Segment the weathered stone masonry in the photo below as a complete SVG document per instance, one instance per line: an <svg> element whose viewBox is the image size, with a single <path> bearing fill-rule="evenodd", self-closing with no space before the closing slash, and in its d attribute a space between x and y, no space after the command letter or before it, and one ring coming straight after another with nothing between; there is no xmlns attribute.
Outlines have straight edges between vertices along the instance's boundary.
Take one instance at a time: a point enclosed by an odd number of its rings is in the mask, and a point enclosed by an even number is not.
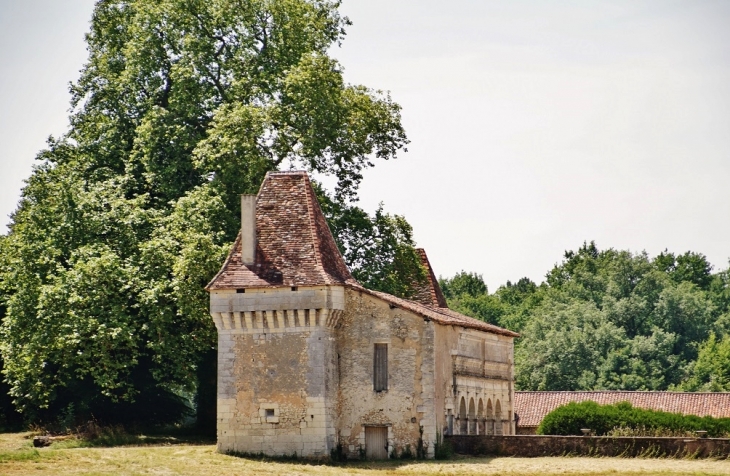
<svg viewBox="0 0 730 476"><path fill-rule="evenodd" d="M338 351L340 356L339 423L340 441L351 454L357 454L357 448L365 446L365 426L388 426L388 452L404 450L407 445L415 452L419 437L419 425L424 427L424 442L433 450L432 441L435 437L433 363L434 324L413 313L400 309L361 291L347 289L346 294L346 308L337 330ZM375 343L388 343L389 361L388 391L373 392L373 379L372 350Z"/></svg>
<svg viewBox="0 0 730 476"><path fill-rule="evenodd" d="M337 377L334 329L344 306L343 287L301 287L295 289L250 289L246 293L218 292L211 297L211 311L219 332L218 387L218 445L221 450L275 454L326 455L336 442L335 434Z"/></svg>

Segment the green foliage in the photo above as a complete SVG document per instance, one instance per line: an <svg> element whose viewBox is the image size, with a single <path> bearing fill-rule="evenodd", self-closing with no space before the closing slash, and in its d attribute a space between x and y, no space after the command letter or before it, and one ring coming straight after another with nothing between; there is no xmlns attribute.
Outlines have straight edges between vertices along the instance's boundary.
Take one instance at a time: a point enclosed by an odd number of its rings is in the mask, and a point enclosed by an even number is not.
<svg viewBox="0 0 730 476"><path fill-rule="evenodd" d="M483 280L483 276L475 273L468 273L462 270L456 274L453 278L447 279L440 279L439 283L446 298L456 298L465 294L472 297L477 297L488 293L487 287Z"/></svg>
<svg viewBox="0 0 730 476"><path fill-rule="evenodd" d="M701 391L724 392L730 391L730 335L726 335L719 341L713 332L708 339L701 345L697 359L690 368L690 377L682 383L681 388L688 391Z"/></svg>
<svg viewBox="0 0 730 476"><path fill-rule="evenodd" d="M400 108L386 93L344 83L341 67L327 52L342 40L349 21L338 14L339 2L323 0L283 0L240 2L229 0L104 0L97 2L86 39L90 56L72 88L71 128L61 139L50 139L25 187L6 236L0 238L0 306L3 370L13 401L29 420L50 422L73 401L77 419L93 416L106 423L137 421L152 423L178 420L190 411L189 396L202 386L216 342L203 287L218 269L238 231L239 193L255 193L267 171L295 167L335 179L329 218L354 271L366 285L407 296L409 282L422 271L416 260L411 228L404 218L378 210L373 218L353 206L364 169L373 166L375 159L391 159L408 143L400 121ZM202 406L215 400L199 394L194 398L200 416ZM348 235L347 220L358 222Z"/></svg>
<svg viewBox="0 0 730 476"><path fill-rule="evenodd" d="M486 286L481 275L474 273L468 273L462 270L453 277L448 279L440 278L439 284L449 304L450 308L458 312L495 324L499 322L505 310L498 298L489 294Z"/></svg>
<svg viewBox="0 0 730 476"><path fill-rule="evenodd" d="M726 389L727 363L717 341L708 342L712 332L725 337L730 331L730 282L727 269L714 274L704 255L690 252L677 256L666 251L652 259L645 253L600 249L592 242L584 243L577 251L566 251L563 261L547 273L546 282L538 286L527 278L501 286L492 294L488 294L479 275L462 271L452 278L440 280L450 307L465 314L521 333L515 348L516 384L520 390L615 390Z"/></svg>
<svg viewBox="0 0 730 476"><path fill-rule="evenodd" d="M454 455L453 447L449 441L442 440L444 439L440 432L437 432L434 447L434 456L436 460L446 460L451 459Z"/></svg>
<svg viewBox="0 0 730 476"><path fill-rule="evenodd" d="M403 216L386 214L381 203L373 216L353 204L343 204L335 200L319 187L317 187L319 201L340 250L349 266L354 277L367 288L406 298L412 296L419 286L426 278L426 272L415 249L412 228Z"/></svg>
<svg viewBox="0 0 730 476"><path fill-rule="evenodd" d="M646 432L683 432L706 431L708 436L713 437L726 436L730 431L730 418L699 417L695 415L688 415L635 408L629 402L624 402L613 405L599 405L591 400L579 403L573 402L559 407L546 415L537 429L537 434L548 435L582 435L581 429L590 429L595 435L606 435L618 428L627 429L641 429Z"/></svg>

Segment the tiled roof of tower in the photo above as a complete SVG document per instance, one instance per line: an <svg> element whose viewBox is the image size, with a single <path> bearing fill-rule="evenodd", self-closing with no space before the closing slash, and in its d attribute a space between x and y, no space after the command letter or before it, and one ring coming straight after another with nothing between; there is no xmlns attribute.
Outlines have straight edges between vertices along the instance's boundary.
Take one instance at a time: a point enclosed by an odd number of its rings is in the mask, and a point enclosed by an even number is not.
<svg viewBox="0 0 730 476"><path fill-rule="evenodd" d="M221 270L207 286L207 290L244 288L249 287L313 285L357 283L351 275L336 245L317 200L307 174L299 172L268 172L256 198L256 231L257 241L255 265L244 265L241 260L241 240L239 236Z"/></svg>
<svg viewBox="0 0 730 476"><path fill-rule="evenodd" d="M691 415L725 418L730 417L730 393L701 393L679 392L647 391L541 391L536 392L515 392L514 403L514 410L519 417L519 427L534 427L539 425L542 420L549 412L562 405L572 402L593 401L602 405L628 401L635 407Z"/></svg>
<svg viewBox="0 0 730 476"><path fill-rule="evenodd" d="M418 247L417 251L421 260L422 265L426 268L427 273L426 280L418 289L416 293L411 300L425 305L441 308L448 308L446 301L429 261L424 249Z"/></svg>

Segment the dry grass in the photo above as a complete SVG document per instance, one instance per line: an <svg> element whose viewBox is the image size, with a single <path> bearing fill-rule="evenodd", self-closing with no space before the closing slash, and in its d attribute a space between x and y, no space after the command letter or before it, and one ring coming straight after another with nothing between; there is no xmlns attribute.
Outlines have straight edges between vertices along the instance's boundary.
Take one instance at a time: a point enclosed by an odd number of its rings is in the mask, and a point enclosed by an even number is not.
<svg viewBox="0 0 730 476"><path fill-rule="evenodd" d="M667 475L730 474L730 461L650 459L591 458L464 458L447 462L373 462L331 466L302 463L266 462L217 454L213 446L184 444L159 446L132 446L109 448L72 448L69 444L34 450L26 434L0 434L0 475L193 475L216 476L251 475L337 475L344 474L367 475L497 475L532 476L589 474L594 476L626 474L637 475Z"/></svg>

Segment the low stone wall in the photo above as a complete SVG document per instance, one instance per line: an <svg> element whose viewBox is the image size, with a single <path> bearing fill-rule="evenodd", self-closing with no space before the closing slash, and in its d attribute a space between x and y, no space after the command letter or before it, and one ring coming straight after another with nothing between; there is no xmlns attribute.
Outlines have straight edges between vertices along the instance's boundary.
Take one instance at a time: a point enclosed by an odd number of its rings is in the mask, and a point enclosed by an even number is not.
<svg viewBox="0 0 730 476"><path fill-rule="evenodd" d="M730 439L706 438L650 437L545 436L533 435L489 436L485 435L462 435L458 436L446 436L445 441L450 442L456 454L515 456L529 457L573 455L577 456L672 457L695 457L704 458L709 457L726 458L730 457Z"/></svg>

